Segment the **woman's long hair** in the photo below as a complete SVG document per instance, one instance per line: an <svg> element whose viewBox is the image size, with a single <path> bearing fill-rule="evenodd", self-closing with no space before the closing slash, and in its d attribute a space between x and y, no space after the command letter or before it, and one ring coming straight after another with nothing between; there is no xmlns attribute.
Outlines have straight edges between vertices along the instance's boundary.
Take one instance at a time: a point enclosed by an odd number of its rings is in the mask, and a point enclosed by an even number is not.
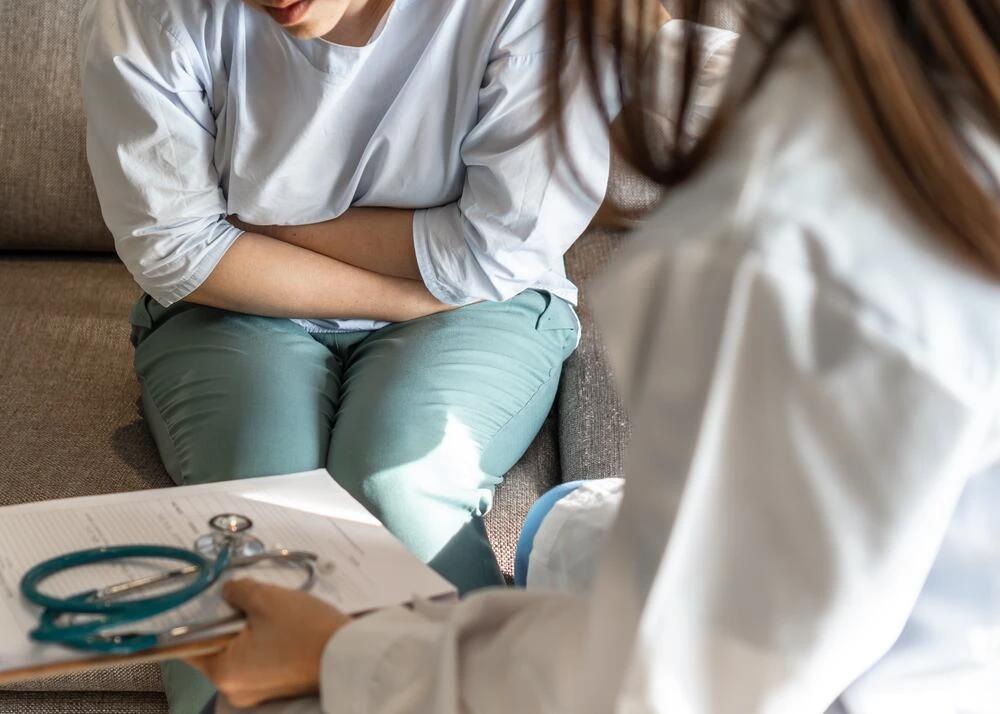
<svg viewBox="0 0 1000 714"><path fill-rule="evenodd" d="M742 17L744 29L763 45L763 60L748 91L739 97L728 96L701 137L693 141L683 135L701 65L700 48L693 26L688 25L683 62L676 68L645 67L650 46L663 10L662 0L552 0L550 23L556 50L550 79L553 119L562 115L563 93L558 79L569 56L571 37L580 43L595 97L601 74L608 68L603 43L610 40L623 113L622 130L614 134L619 153L650 179L668 188L686 180L708 156L731 119L766 76L773 57L793 33L806 28L818 38L837 76L853 116L885 172L910 206L944 239L1000 278L1000 195L997 178L968 139L967 122L973 121L994 138L1000 136L1000 0L744 0L678 0L671 5L674 17L705 23L735 5ZM653 99L648 76L672 77L680 86L674 124L676 134L665 142L649 121Z"/></svg>

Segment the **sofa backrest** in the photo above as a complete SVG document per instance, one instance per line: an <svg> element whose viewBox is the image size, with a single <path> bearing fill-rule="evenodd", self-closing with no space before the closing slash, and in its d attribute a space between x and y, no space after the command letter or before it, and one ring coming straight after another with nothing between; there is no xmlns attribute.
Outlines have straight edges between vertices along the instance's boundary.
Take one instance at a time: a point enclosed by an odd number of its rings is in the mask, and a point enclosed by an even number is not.
<svg viewBox="0 0 1000 714"><path fill-rule="evenodd" d="M80 97L77 57L78 16L86 0L0 0L0 62L0 249L100 251L113 250L113 242L102 221L85 156L85 121ZM657 193L622 167L616 166L610 192L620 204L636 210L656 200ZM732 17L726 14L716 19L723 25L731 25Z"/></svg>
<svg viewBox="0 0 1000 714"><path fill-rule="evenodd" d="M86 0L29 1L21 0L0 0L0 131L0 249L108 250L114 247L102 221L85 158L84 119L78 87L77 52L78 15Z"/></svg>

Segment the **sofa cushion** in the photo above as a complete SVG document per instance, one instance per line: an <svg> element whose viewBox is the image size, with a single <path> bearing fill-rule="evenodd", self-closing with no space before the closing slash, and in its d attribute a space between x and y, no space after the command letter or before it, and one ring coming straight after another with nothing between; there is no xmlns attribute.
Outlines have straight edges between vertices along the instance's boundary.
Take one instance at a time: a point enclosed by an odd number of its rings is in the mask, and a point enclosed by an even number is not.
<svg viewBox="0 0 1000 714"><path fill-rule="evenodd" d="M663 188L640 173L629 164L618 151L613 151L608 189L605 202L595 221L599 225L613 226L621 219L630 220L642 217L658 204L663 197Z"/></svg>
<svg viewBox="0 0 1000 714"><path fill-rule="evenodd" d="M506 474L503 484L498 488L492 510L485 519L490 540L503 573L512 581L515 551L521 528L529 510L539 497L561 481L561 472L559 461L557 408L555 409L526 453L510 472Z"/></svg>
<svg viewBox="0 0 1000 714"><path fill-rule="evenodd" d="M77 693L90 692L149 693L162 694L162 682L159 667L155 665L143 664L123 667L61 675L41 680L31 680L0 686L0 703L16 692L21 693L44 692Z"/></svg>
<svg viewBox="0 0 1000 714"><path fill-rule="evenodd" d="M169 486L171 482L163 469L137 407L138 387L132 371L127 315L138 290L123 266L106 257L53 257L0 256L0 403L0 505ZM161 688L159 669L150 665L63 677L42 683L23 683L15 689L81 691L114 690L153 693ZM7 701L9 694L1 694L0 701Z"/></svg>
<svg viewBox="0 0 1000 714"><path fill-rule="evenodd" d="M736 31L740 30L741 22L739 10L741 3L736 0L728 0L730 1L719 3L714 3L711 16L707 19L707 24L713 25L721 28ZM675 14L679 14L679 8L683 5L682 0L665 0L665 5L669 11Z"/></svg>
<svg viewBox="0 0 1000 714"><path fill-rule="evenodd" d="M138 290L121 264L107 258L26 257L0 257L0 395L0 467L4 475L4 487L0 492L0 505L166 486L170 483L137 408L138 388L132 369L128 314Z"/></svg>
<svg viewBox="0 0 1000 714"><path fill-rule="evenodd" d="M625 238L625 233L594 228L581 238L567 255L566 263L569 276L582 288L579 309L582 328L581 344L564 369L558 406L560 463L564 481L623 476L623 461L631 431L627 415L614 385L603 346L588 303L586 286L603 268Z"/></svg>
<svg viewBox="0 0 1000 714"><path fill-rule="evenodd" d="M167 714L168 710L165 698L159 693L84 693L76 692L46 693L10 692L0 694L0 714Z"/></svg>
<svg viewBox="0 0 1000 714"><path fill-rule="evenodd" d="M85 159L85 121L78 87L77 52L78 16L85 0L61 0L57 2L22 2L18 0L0 0L4 22L0 24L0 55L5 61L0 77L0 153L3 157L0 167L0 248L92 250L111 250L112 241L103 223Z"/></svg>

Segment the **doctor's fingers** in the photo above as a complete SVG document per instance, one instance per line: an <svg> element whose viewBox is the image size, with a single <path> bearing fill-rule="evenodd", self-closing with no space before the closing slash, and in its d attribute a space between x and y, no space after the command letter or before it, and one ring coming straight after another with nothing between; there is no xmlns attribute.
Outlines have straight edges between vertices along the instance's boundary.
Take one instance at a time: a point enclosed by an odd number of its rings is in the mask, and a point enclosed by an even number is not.
<svg viewBox="0 0 1000 714"><path fill-rule="evenodd" d="M213 656L198 659L189 663L204 674L215 686L220 694L232 708L249 709L270 701L295 698L314 693L315 687L304 686L299 681L287 681L282 677L268 676L255 668L242 655L242 649L234 652L226 651Z"/></svg>
<svg viewBox="0 0 1000 714"><path fill-rule="evenodd" d="M236 664L235 658L225 652L214 655L186 660L188 664L202 673L230 703L239 708L245 708L255 706L268 698L266 691L256 691L252 679L244 669Z"/></svg>
<svg viewBox="0 0 1000 714"><path fill-rule="evenodd" d="M228 659L226 656L226 650L218 653L190 658L185 659L184 662L198 671L218 687L220 673L225 672L228 666Z"/></svg>
<svg viewBox="0 0 1000 714"><path fill-rule="evenodd" d="M230 686L236 684L245 668L243 652L246 648L253 645L249 629L245 629L226 644L224 649L212 654L188 658L183 661L200 672L221 690L223 684Z"/></svg>
<svg viewBox="0 0 1000 714"><path fill-rule="evenodd" d="M283 593L283 589L275 586L266 585L250 579L241 579L226 582L223 588L223 596L228 604L244 613L249 617L264 615L271 611L275 594L271 591L276 590Z"/></svg>
<svg viewBox="0 0 1000 714"><path fill-rule="evenodd" d="M287 621L290 616L298 616L328 606L311 594L280 586L256 581L251 579L240 579L227 582L223 589L223 597L231 606L245 614L250 622L276 619Z"/></svg>
<svg viewBox="0 0 1000 714"><path fill-rule="evenodd" d="M203 656L187 658L182 661L201 673L208 679L214 683L211 673L213 669L213 660L218 655L205 655Z"/></svg>

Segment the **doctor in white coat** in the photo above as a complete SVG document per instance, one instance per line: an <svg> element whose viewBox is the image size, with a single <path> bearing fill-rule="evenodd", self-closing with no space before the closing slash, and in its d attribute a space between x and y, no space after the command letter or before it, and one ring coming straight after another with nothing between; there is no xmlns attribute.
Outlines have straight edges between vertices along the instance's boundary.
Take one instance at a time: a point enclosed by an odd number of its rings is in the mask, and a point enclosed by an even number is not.
<svg viewBox="0 0 1000 714"><path fill-rule="evenodd" d="M777 14L752 13L723 106L701 140L676 135L666 148L644 139L664 132L642 131L657 103L626 61L626 150L640 169L670 188L662 204L591 292L635 430L621 509L603 548L592 587L582 593L489 590L455 604L386 611L353 622L308 596L246 582L232 584L226 594L249 615L249 627L225 652L196 662L235 707L317 692L320 699L294 705L339 714L819 714L833 707L854 714L985 714L1000 711L1000 145L1000 4L995 0L802 0L782 2ZM622 19L621 57L651 34L638 3L576 0L553 29L558 63L568 35L593 48L607 21ZM695 32L684 31L693 82L705 60ZM718 2L687 2L689 11L709 12Z"/></svg>

